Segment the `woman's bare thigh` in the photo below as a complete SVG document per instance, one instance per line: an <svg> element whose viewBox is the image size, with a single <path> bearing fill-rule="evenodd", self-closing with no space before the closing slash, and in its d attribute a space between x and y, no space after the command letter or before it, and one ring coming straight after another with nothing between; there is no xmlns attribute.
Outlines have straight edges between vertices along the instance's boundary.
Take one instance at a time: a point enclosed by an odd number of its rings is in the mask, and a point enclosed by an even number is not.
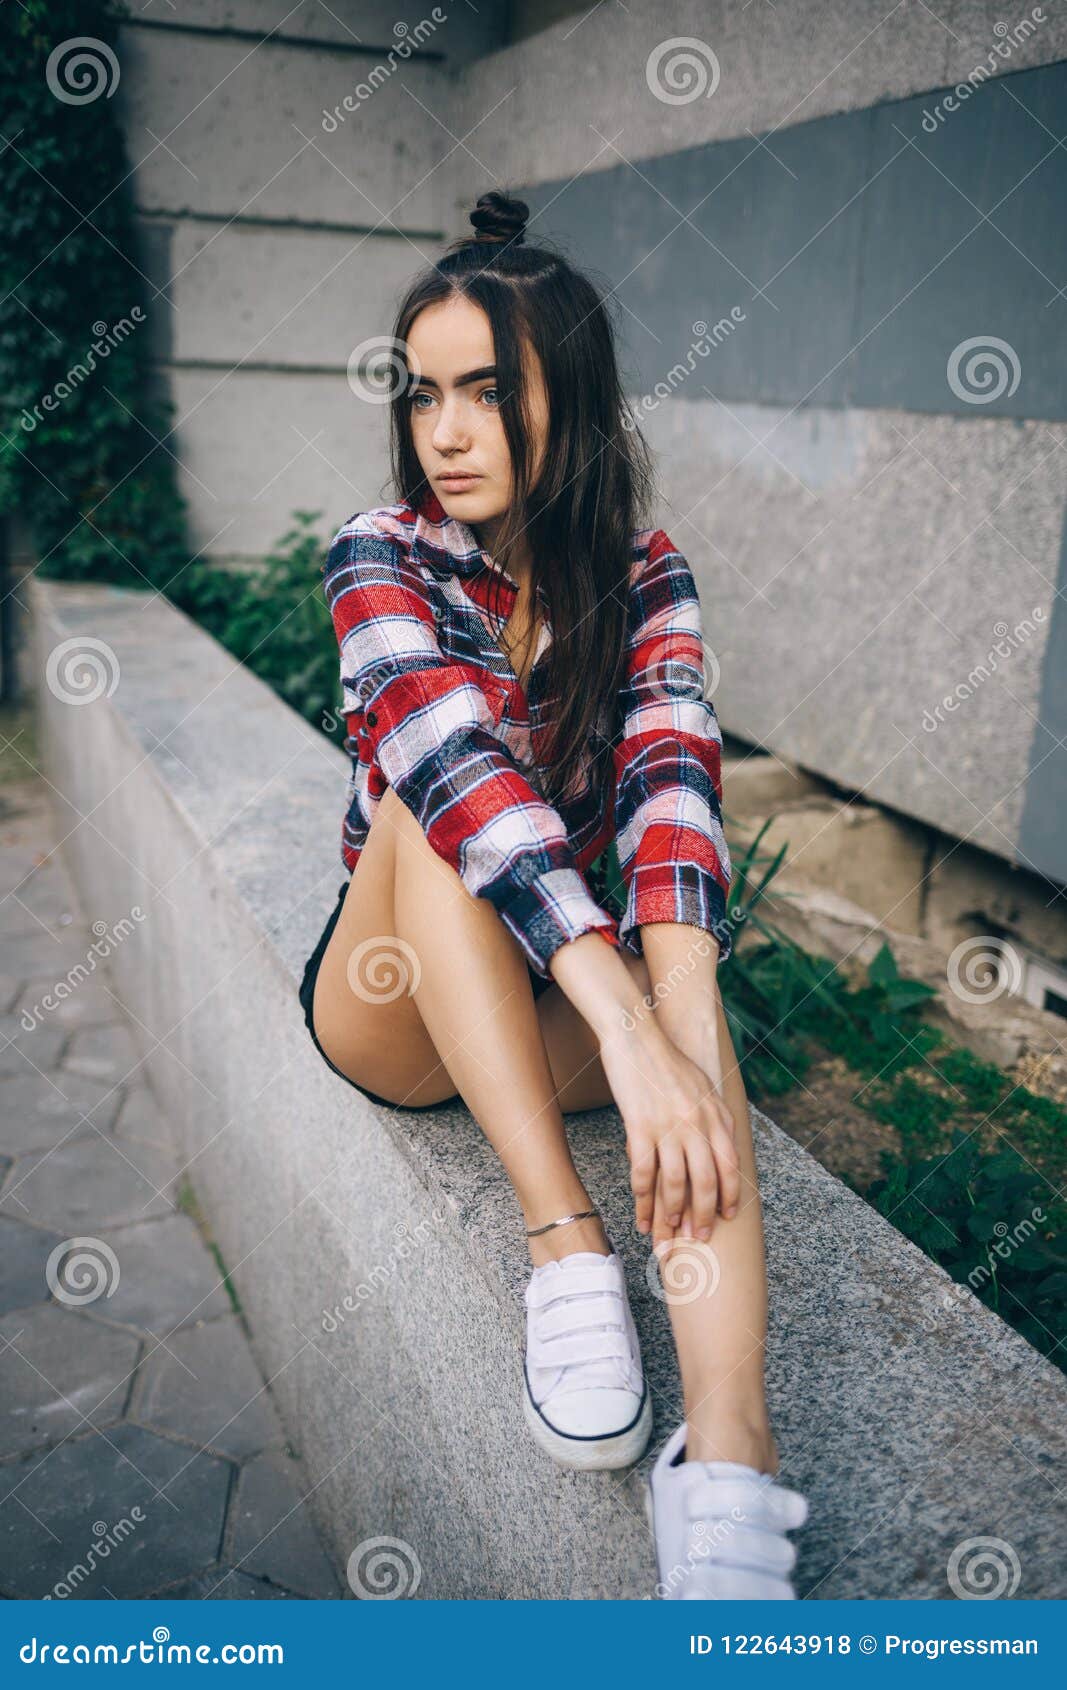
<svg viewBox="0 0 1067 1690"><path fill-rule="evenodd" d="M383 814L371 827L352 874L338 919L318 969L313 1005L316 1036L331 1061L355 1082L394 1102L421 1105L445 1101L458 1093L431 1039L410 990L410 958L394 932L393 885L396 869L395 836ZM564 1112L600 1107L612 1101L594 1033L555 982L539 995L535 1004L557 1097ZM642 958L623 957L644 991L648 983L647 968Z"/></svg>
<svg viewBox="0 0 1067 1690"><path fill-rule="evenodd" d="M331 1061L358 1084L394 1101L417 1105L443 1101L456 1095L455 1088L429 1036L411 992L411 960L394 932L393 907L394 848L392 831L385 817L371 826L350 880L339 916L320 963L312 1004L316 1036Z"/></svg>

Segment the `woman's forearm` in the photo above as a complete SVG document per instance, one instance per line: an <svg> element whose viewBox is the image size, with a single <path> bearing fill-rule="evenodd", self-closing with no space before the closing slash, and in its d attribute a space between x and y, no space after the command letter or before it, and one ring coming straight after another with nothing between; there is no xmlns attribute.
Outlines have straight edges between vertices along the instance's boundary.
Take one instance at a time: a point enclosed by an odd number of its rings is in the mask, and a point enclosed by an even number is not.
<svg viewBox="0 0 1067 1690"><path fill-rule="evenodd" d="M606 943L596 931L590 931L558 948L549 959L549 970L568 998L602 1043L605 1038L635 1030L651 1020L637 984L615 947ZM661 1030L649 1025L642 1029L655 1039Z"/></svg>
<svg viewBox="0 0 1067 1690"><path fill-rule="evenodd" d="M656 1020L673 1043L701 1066L718 1085L723 1080L719 1034L718 940L709 932L686 923L650 923L641 928L642 946L651 979L650 994Z"/></svg>

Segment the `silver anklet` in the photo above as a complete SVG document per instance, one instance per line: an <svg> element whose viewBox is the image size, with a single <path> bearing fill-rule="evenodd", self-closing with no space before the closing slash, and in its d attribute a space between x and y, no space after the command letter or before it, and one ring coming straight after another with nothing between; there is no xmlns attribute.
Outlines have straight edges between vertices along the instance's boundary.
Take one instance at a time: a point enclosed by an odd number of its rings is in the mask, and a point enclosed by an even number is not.
<svg viewBox="0 0 1067 1690"><path fill-rule="evenodd" d="M596 1208L564 1216L534 1229L527 1229L526 1237L533 1237L544 1233L551 1229L579 1219L599 1216L599 1212Z"/></svg>

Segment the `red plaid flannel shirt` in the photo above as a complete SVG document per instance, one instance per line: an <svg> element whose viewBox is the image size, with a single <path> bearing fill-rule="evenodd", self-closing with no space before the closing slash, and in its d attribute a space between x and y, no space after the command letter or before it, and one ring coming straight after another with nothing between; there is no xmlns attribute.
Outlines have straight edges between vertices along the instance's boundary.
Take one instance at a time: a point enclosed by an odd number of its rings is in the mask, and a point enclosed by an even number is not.
<svg viewBox="0 0 1067 1690"><path fill-rule="evenodd" d="M436 852L454 868L472 895L488 897L538 974L549 979L548 959L559 946L591 930L639 955L641 924L683 922L716 935L722 962L733 948L725 907L731 869L721 822L721 737L714 708L704 695L701 611L690 567L662 529L635 533L627 653L611 799L598 811L588 787L554 808L539 787L537 753L544 730L538 681L551 630L542 626L527 695L496 640L519 591L515 581L479 546L471 526L448 516L432 492L420 507L399 503L355 515L337 532L323 566L324 591L337 634L351 773L342 836L342 862L353 870L381 797L388 784L415 815ZM614 837L628 899L619 919L594 898L585 874ZM500 614L494 618L489 595L493 575L500 577Z"/></svg>

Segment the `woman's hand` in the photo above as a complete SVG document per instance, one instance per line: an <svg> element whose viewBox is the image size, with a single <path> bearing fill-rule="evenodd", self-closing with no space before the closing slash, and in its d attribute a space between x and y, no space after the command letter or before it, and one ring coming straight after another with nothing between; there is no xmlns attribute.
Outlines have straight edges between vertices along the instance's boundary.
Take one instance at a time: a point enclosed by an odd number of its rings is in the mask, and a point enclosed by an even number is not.
<svg viewBox="0 0 1067 1690"><path fill-rule="evenodd" d="M678 1048L649 1015L628 1032L621 1027L600 1036L600 1059L625 1126L637 1228L652 1235L653 1247L678 1235L709 1239L718 1211L728 1220L736 1211L740 1196L740 1178L733 1119L710 1076Z"/></svg>

